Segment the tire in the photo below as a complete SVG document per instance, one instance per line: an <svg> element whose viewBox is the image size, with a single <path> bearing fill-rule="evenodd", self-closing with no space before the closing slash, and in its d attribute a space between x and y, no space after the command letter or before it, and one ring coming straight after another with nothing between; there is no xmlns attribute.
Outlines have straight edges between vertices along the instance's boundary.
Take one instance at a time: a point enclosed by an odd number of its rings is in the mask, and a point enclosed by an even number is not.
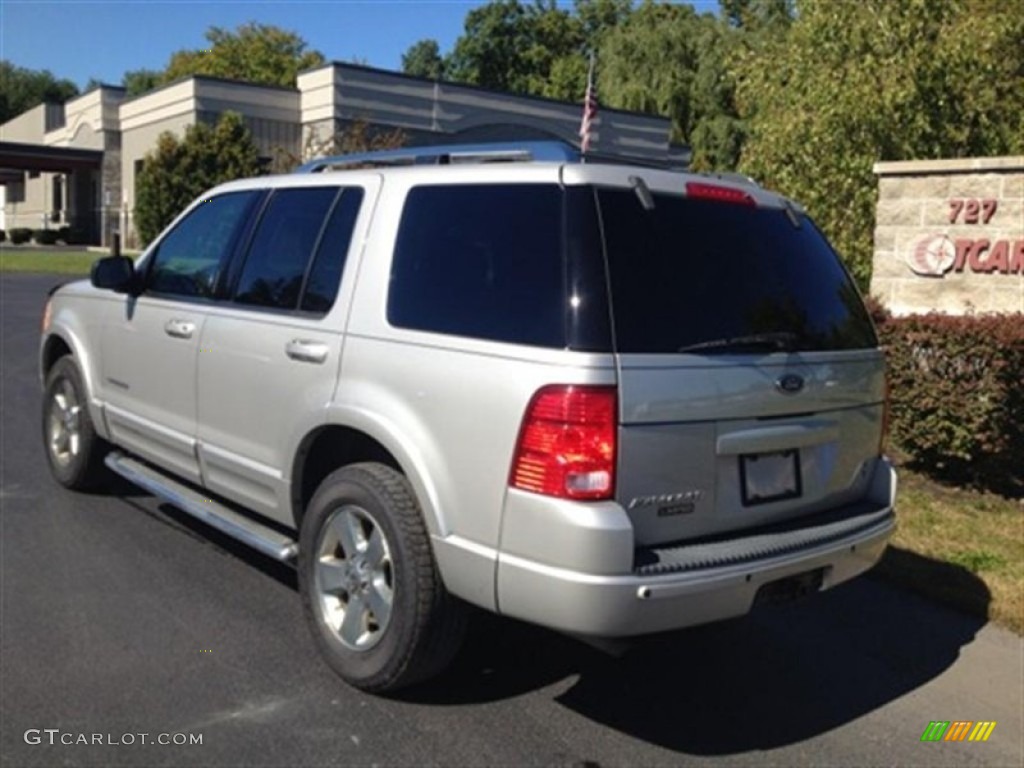
<svg viewBox="0 0 1024 768"><path fill-rule="evenodd" d="M86 388L74 359L69 355L61 358L54 364L46 378L42 410L42 431L44 447L52 475L64 487L74 490L86 490L98 488L108 477L103 461L110 445L96 434L88 409Z"/></svg>
<svg viewBox="0 0 1024 768"><path fill-rule="evenodd" d="M328 665L348 683L366 692L386 693L418 683L440 673L457 653L465 630L467 607L446 591L434 560L422 513L406 477L389 467L374 462L349 465L328 475L314 494L301 523L298 574L305 615L314 638Z"/></svg>

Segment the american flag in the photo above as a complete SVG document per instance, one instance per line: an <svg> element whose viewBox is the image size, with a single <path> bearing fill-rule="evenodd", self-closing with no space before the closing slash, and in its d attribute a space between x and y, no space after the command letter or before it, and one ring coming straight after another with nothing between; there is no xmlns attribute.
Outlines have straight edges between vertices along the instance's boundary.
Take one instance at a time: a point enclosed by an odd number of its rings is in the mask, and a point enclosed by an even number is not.
<svg viewBox="0 0 1024 768"><path fill-rule="evenodd" d="M591 132L593 124L597 117L598 109L598 104L594 79L594 55L591 53L583 113L579 134L581 141L581 150L584 154L589 150L591 141Z"/></svg>

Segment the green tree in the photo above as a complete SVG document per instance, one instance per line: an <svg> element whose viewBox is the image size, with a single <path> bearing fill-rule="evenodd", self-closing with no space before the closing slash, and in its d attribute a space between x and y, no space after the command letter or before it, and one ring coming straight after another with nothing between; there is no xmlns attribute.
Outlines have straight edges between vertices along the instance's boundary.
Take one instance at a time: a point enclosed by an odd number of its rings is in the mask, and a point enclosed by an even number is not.
<svg viewBox="0 0 1024 768"><path fill-rule="evenodd" d="M0 124L44 102L64 102L79 94L77 86L68 79L58 79L48 70L32 70L20 67L7 60L0 60Z"/></svg>
<svg viewBox="0 0 1024 768"><path fill-rule="evenodd" d="M438 80L444 78L444 63L437 41L432 39L423 39L411 45L402 56L402 71L406 74Z"/></svg>
<svg viewBox="0 0 1024 768"><path fill-rule="evenodd" d="M136 186L135 228L143 244L150 242L196 197L213 186L230 180L257 175L261 172L258 151L240 115L226 111L214 126L202 122L188 127L182 140L168 131L159 136L156 148L145 156Z"/></svg>
<svg viewBox="0 0 1024 768"><path fill-rule="evenodd" d="M748 50L733 65L738 78L737 101L750 133L742 151L741 170L806 204L843 256L863 289L870 279L876 182L871 169L877 161L994 155L1024 152L1024 16L1017 7L992 0L950 0L941 4L925 0L863 0L857 3L799 0L790 32L761 47Z"/></svg>
<svg viewBox="0 0 1024 768"><path fill-rule="evenodd" d="M295 33L275 26L249 22L232 31L212 26L205 34L210 48L201 50L182 50L173 54L160 82L165 83L190 75L206 75L273 85L294 86L298 72L324 64L325 59L320 52L307 50L307 43Z"/></svg>
<svg viewBox="0 0 1024 768"><path fill-rule="evenodd" d="M556 61L567 56L580 55L584 40L582 23L569 12L559 8L553 0L538 0L531 4L523 4L515 0L497 0L471 10L466 16L463 33L457 40L445 64L448 75L455 80L515 93L549 95L549 76Z"/></svg>
<svg viewBox="0 0 1024 768"><path fill-rule="evenodd" d="M162 73L158 70L144 69L132 70L125 72L122 78L122 84L125 88L127 97L134 97L155 89L161 84Z"/></svg>
<svg viewBox="0 0 1024 768"><path fill-rule="evenodd" d="M745 129L735 103L735 81L727 64L742 48L748 32L709 14L698 15L691 6L652 2L648 0L600 35L599 91L602 102L614 107L669 117L672 121L671 140L688 143L693 151L693 167L700 170L733 170L737 165Z"/></svg>
<svg viewBox="0 0 1024 768"><path fill-rule="evenodd" d="M755 30L771 29L778 30L788 28L793 19L793 0L719 0L722 17L733 27Z"/></svg>

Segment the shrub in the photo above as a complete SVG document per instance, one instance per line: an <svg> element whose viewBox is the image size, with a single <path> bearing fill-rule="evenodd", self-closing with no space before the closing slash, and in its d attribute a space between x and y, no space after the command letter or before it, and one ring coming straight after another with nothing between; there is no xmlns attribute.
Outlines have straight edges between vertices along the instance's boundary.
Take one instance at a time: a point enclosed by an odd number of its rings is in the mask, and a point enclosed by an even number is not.
<svg viewBox="0 0 1024 768"><path fill-rule="evenodd" d="M80 244L84 242L84 232L79 228L67 226L63 226L58 231L58 240L66 244L71 245Z"/></svg>
<svg viewBox="0 0 1024 768"><path fill-rule="evenodd" d="M5 230L1 229L0 230L0 243L5 242L6 240L6 234Z"/></svg>
<svg viewBox="0 0 1024 768"><path fill-rule="evenodd" d="M32 234L32 230L28 228L13 228L10 232L10 239L13 244L22 244L28 242L31 238Z"/></svg>
<svg viewBox="0 0 1024 768"><path fill-rule="evenodd" d="M1024 354L1024 315L954 316L932 314L915 316L882 318L878 331L887 350L891 404L891 434L895 444L909 453L914 463L940 479L971 484L1016 496L1024 494Z"/></svg>
<svg viewBox="0 0 1024 768"><path fill-rule="evenodd" d="M37 244L44 245L52 245L56 243L58 239L58 231L49 229L38 229L33 232L33 239Z"/></svg>
<svg viewBox="0 0 1024 768"><path fill-rule="evenodd" d="M233 112L225 112L214 126L200 123L187 127L183 140L168 131L159 136L155 150L147 153L136 182L135 229L145 245L157 235L199 194L220 183L238 178L259 175L261 168L258 150L241 116Z"/></svg>

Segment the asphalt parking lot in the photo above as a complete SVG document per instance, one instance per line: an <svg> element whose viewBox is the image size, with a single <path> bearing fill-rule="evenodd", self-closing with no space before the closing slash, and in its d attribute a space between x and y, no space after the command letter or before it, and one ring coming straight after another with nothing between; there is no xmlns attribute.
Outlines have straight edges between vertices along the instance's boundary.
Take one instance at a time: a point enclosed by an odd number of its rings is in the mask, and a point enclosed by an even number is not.
<svg viewBox="0 0 1024 768"><path fill-rule="evenodd" d="M56 276L0 275L2 440L0 453L0 765L476 765L643 766L709 763L721 765L1023 765L1024 753L1024 644L1018 636L866 578L797 603L762 610L745 619L653 638L618 660L553 633L492 617L476 616L465 650L449 675L394 700L375 698L346 687L320 662L303 622L293 571L247 550L142 492L121 484L105 494L78 496L50 481L39 435L40 394L35 365L43 297ZM921 734L931 720L997 721L987 743L921 743ZM201 734L202 744L141 743L140 735Z"/></svg>

